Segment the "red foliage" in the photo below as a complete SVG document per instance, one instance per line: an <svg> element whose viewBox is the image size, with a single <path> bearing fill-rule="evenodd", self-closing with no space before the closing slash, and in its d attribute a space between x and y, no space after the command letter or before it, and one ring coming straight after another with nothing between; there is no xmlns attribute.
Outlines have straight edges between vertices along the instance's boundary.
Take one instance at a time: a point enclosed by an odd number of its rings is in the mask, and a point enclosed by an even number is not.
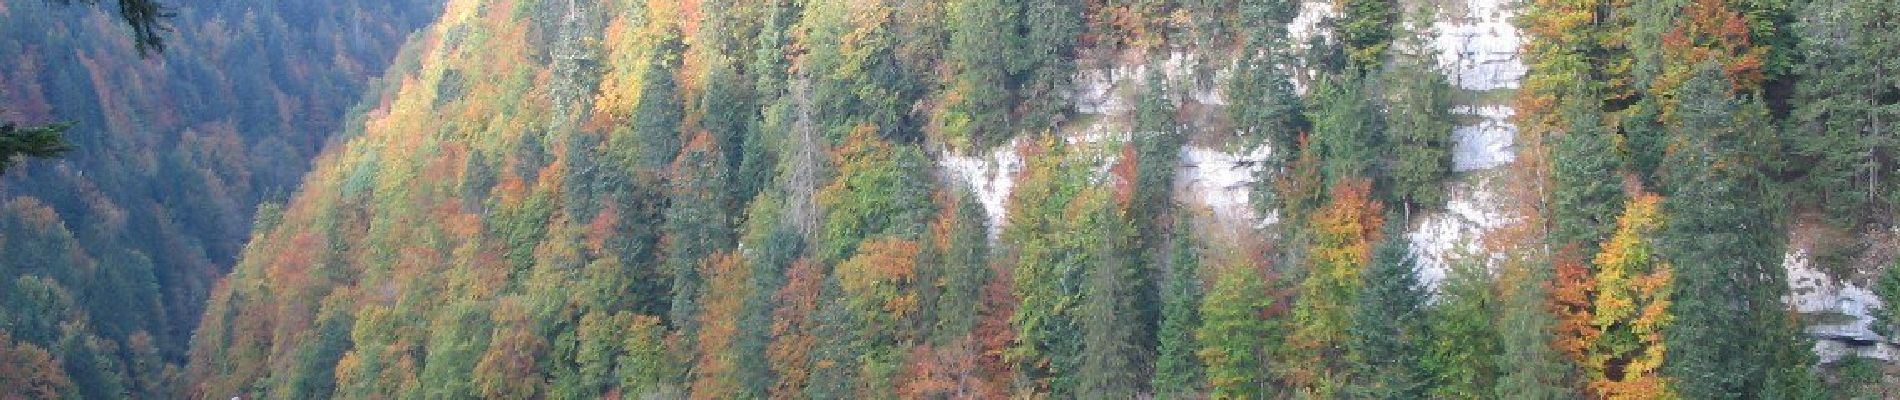
<svg viewBox="0 0 1900 400"><path fill-rule="evenodd" d="M1572 245L1560 250L1553 260L1556 276L1550 284L1550 310L1557 319L1557 324L1554 330L1556 347L1577 362L1583 362L1591 345L1601 333L1592 322L1593 291L1596 284L1591 266L1578 255L1576 246Z"/></svg>
<svg viewBox="0 0 1900 400"><path fill-rule="evenodd" d="M748 297L749 269L744 267L743 259L734 253L718 253L708 258L702 266L702 275L707 277L709 285L699 301L704 307L699 317L698 351L691 391L691 398L709 399L732 398L738 396L742 390L735 376L738 367L732 364L737 358L730 355L733 338L737 337L739 317L743 307L744 299Z"/></svg>
<svg viewBox="0 0 1900 400"><path fill-rule="evenodd" d="M811 374L807 361L815 339L811 334L812 324L808 317L817 307L817 298L824 279L822 267L808 259L801 259L793 262L786 272L787 283L773 296L778 305L773 312L773 324L771 328L772 342L768 347L768 360L780 379L769 389L769 399L793 399L802 398L802 391Z"/></svg>
<svg viewBox="0 0 1900 400"><path fill-rule="evenodd" d="M1116 179L1111 183L1114 191L1114 198L1119 210L1125 213L1136 205L1131 204L1139 181L1139 153L1133 144L1124 144L1115 163L1111 168L1110 172Z"/></svg>

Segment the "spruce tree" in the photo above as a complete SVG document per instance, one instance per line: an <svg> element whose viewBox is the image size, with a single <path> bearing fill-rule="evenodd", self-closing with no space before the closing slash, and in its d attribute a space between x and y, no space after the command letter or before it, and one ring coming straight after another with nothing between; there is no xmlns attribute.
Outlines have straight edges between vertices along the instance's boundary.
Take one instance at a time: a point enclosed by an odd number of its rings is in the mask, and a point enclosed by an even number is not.
<svg viewBox="0 0 1900 400"><path fill-rule="evenodd" d="M1353 375L1356 380L1347 392L1354 397L1380 399L1421 399L1426 397L1430 376L1423 363L1428 357L1428 327L1426 310L1427 296L1418 279L1417 266L1408 241L1400 228L1403 224L1393 223L1387 230L1386 238L1376 251L1372 263L1361 274L1361 285L1348 334L1349 353L1358 371Z"/></svg>
<svg viewBox="0 0 1900 400"><path fill-rule="evenodd" d="M1574 252L1569 256L1582 257L1595 253L1597 244L1608 237L1623 197L1620 175L1616 172L1620 162L1615 151L1614 138L1602 121L1602 116L1594 104L1595 96L1586 91L1579 84L1572 86L1564 98L1561 112L1569 125L1568 130L1556 139L1551 154L1551 243L1562 251Z"/></svg>
<svg viewBox="0 0 1900 400"><path fill-rule="evenodd" d="M1679 90L1679 108L1668 123L1676 138L1661 176L1667 196L1662 207L1669 217L1659 245L1676 271L1676 284L1670 311L1676 321L1666 332L1665 342L1669 343L1663 371L1676 382L1678 392L1686 398L1713 399L1749 398L1790 390L1787 385L1804 381L1805 370L1784 368L1798 352L1781 348L1802 347L1797 340L1780 338L1790 321L1780 300L1788 288L1780 262L1782 257L1781 228L1775 223L1777 211L1759 170L1763 128L1765 110L1759 103L1736 100L1731 94L1729 81L1718 66L1705 62Z"/></svg>
<svg viewBox="0 0 1900 400"><path fill-rule="evenodd" d="M59 124L40 126L19 127L12 123L0 124L0 174L4 172L18 162L18 158L26 157L41 158L54 157L64 153L72 148L65 142L63 134L71 126L67 124Z"/></svg>
<svg viewBox="0 0 1900 400"><path fill-rule="evenodd" d="M1555 400L1572 398L1575 393L1569 380L1573 369L1552 345L1555 339L1551 329L1557 322L1548 309L1549 266L1514 259L1506 267L1498 285L1502 289L1497 326L1500 340L1495 364L1509 366L1500 372L1494 392L1497 399Z"/></svg>
<svg viewBox="0 0 1900 400"><path fill-rule="evenodd" d="M1452 88L1444 76L1432 68L1433 62L1423 44L1409 39L1404 48L1396 49L1397 59L1379 76L1385 92L1386 128L1390 158L1385 162L1382 180L1389 183L1389 199L1410 209L1416 207L1436 207L1445 201L1440 183L1451 174L1452 162L1449 151L1453 126L1449 93Z"/></svg>
<svg viewBox="0 0 1900 400"><path fill-rule="evenodd" d="M1812 162L1806 169L1807 194L1824 206L1827 214L1842 222L1856 222L1870 204L1880 204L1894 193L1891 173L1896 165L1895 155L1900 149L1900 133L1895 125L1900 122L1900 21L1900 3L1878 0L1820 0L1809 2L1794 29L1801 38L1801 61L1789 134L1794 154Z"/></svg>
<svg viewBox="0 0 1900 400"><path fill-rule="evenodd" d="M1267 286L1258 270L1244 266L1231 266L1222 271L1199 307L1204 321L1194 335L1201 348L1197 354L1205 366L1210 398L1219 399L1267 399L1272 384L1265 355L1274 333L1264 315L1273 302L1267 293Z"/></svg>
<svg viewBox="0 0 1900 400"><path fill-rule="evenodd" d="M1376 153L1385 142L1384 126L1377 108L1366 94L1365 82L1358 78L1324 79L1312 95L1313 106L1308 112L1314 128L1309 145L1316 148L1323 163L1321 168L1326 185L1330 187L1352 178L1374 176Z"/></svg>
<svg viewBox="0 0 1900 400"><path fill-rule="evenodd" d="M1203 365L1195 355L1201 345L1195 340L1194 330L1201 324L1200 307L1202 296L1202 280L1200 276L1200 255L1189 227L1190 220L1185 213L1178 213L1172 236L1171 262L1163 269L1163 283L1160 295L1162 307L1160 326L1158 332L1158 348L1152 383L1153 392L1157 398L1191 398L1202 392Z"/></svg>

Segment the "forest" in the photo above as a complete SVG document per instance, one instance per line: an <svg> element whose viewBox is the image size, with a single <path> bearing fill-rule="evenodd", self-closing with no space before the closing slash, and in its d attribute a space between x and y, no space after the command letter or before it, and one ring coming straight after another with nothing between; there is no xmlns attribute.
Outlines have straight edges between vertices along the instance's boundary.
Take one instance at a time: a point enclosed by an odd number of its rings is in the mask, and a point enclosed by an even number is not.
<svg viewBox="0 0 1900 400"><path fill-rule="evenodd" d="M172 2L157 31L125 23L112 7L53 0L0 0L0 124L64 128L64 153L0 162L0 398L866 399L1879 399L1900 397L1900 290L1900 47L1900 2L1876 0L402 0Z"/></svg>

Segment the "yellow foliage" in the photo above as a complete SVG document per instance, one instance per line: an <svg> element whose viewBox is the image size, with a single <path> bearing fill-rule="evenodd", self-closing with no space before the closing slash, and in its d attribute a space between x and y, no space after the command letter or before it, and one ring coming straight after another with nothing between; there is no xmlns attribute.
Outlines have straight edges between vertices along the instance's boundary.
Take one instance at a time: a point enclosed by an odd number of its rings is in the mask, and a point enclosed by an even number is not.
<svg viewBox="0 0 1900 400"><path fill-rule="evenodd" d="M1671 399L1675 397L1660 372L1666 349L1662 332L1670 322L1668 290L1673 278L1669 265L1654 254L1648 239L1664 224L1659 209L1660 198L1652 194L1641 194L1631 200L1618 221L1618 228L1594 260L1596 267L1592 324L1600 334L1589 338L1583 363L1589 381L1587 387L1594 396L1613 399Z"/></svg>

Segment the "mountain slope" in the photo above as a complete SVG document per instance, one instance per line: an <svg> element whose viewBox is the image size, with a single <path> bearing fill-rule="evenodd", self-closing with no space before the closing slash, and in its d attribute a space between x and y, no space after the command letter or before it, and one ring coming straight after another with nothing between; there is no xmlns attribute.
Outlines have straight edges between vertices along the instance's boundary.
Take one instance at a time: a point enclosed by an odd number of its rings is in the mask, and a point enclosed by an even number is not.
<svg viewBox="0 0 1900 400"><path fill-rule="evenodd" d="M51 350L83 397L162 397L165 370L181 366L190 336L214 281L234 263L260 203L281 199L301 179L308 162L340 128L411 31L425 23L433 11L432 1L358 1L297 3L226 1L179 4L167 35L168 52L142 60L115 14L45 1L7 1L0 10L0 114L0 121L29 124L63 121L75 123L66 137L77 149L57 159L24 162L0 179L0 255L0 297L8 300L1 327L20 343Z"/></svg>
<svg viewBox="0 0 1900 400"><path fill-rule="evenodd" d="M1281 398L1426 393L1438 397L1554 398L1609 393L1824 397L1797 322L1771 302L1788 288L1775 262L1784 226L1741 222L1787 213L1771 195L1800 178L1770 162L1775 134L1754 55L1769 54L1738 31L1783 23L1744 20L1721 0L1697 1L1699 19L1629 20L1625 8L1660 4L1537 2L1522 11L1490 0L1417 4L1397 1L647 0L455 0L390 74L391 89L347 128L349 141L326 151L283 212L263 215L240 263L215 290L191 351L191 397L317 397L666 398L1121 397L1242 393ZM1668 49L1610 48L1631 24L1656 31L1680 24ZM1584 60L1668 53L1642 88L1628 64ZM1372 298L1428 292L1378 284L1415 280L1434 290L1429 300ZM1611 243L1608 229L1625 206L1641 220ZM1396 369L1419 378L1382 379Z"/></svg>

